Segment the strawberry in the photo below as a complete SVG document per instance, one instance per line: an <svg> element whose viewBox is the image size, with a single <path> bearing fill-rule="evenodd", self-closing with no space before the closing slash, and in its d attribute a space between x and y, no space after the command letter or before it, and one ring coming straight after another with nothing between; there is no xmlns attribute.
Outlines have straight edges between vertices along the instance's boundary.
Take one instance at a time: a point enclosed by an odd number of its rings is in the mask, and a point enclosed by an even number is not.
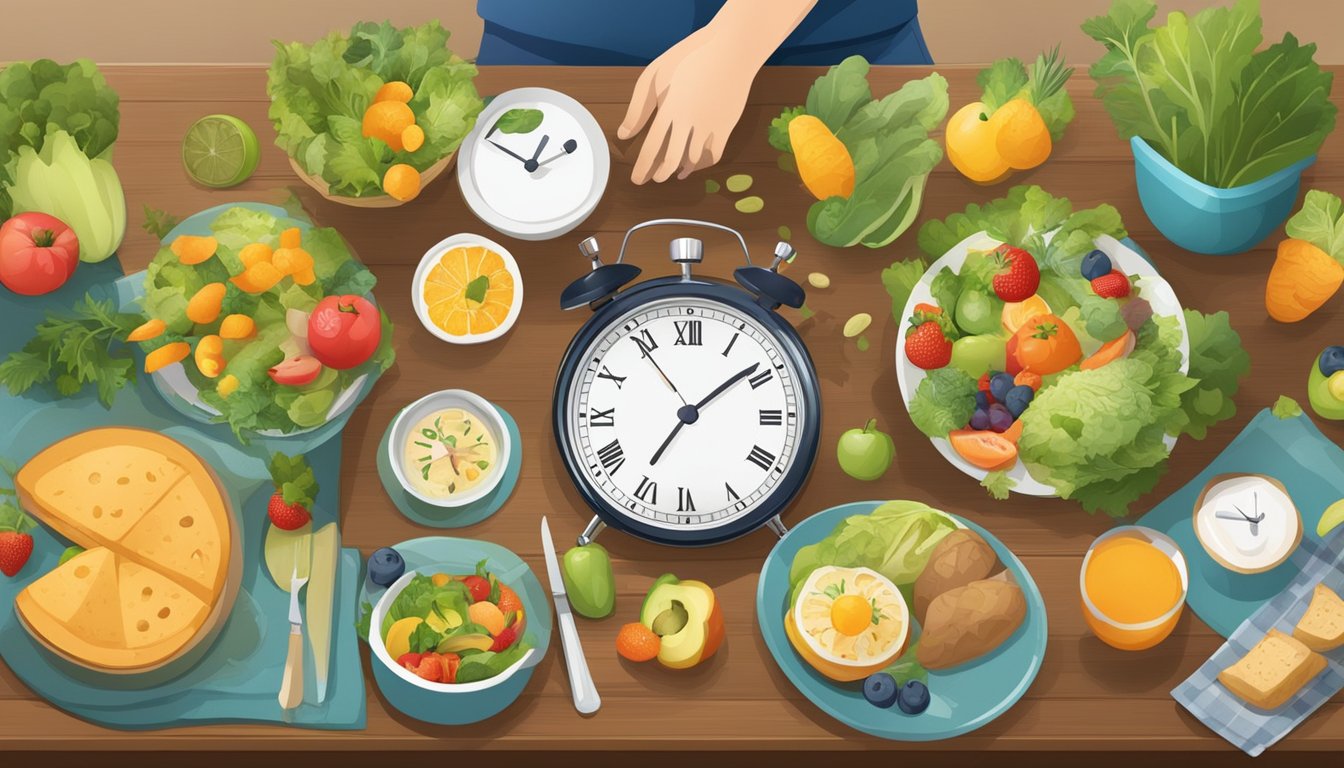
<svg viewBox="0 0 1344 768"><path fill-rule="evenodd" d="M952 352L952 343L940 322L932 316L925 313L919 313L914 316L910 330L906 333L905 352L911 363L924 370L931 370L941 368L949 364Z"/></svg>
<svg viewBox="0 0 1344 768"><path fill-rule="evenodd" d="M0 571L9 577L15 576L24 566L32 554L34 546L34 540L30 534L13 531L0 532Z"/></svg>
<svg viewBox="0 0 1344 768"><path fill-rule="evenodd" d="M1125 298L1131 294L1131 285L1128 277L1118 270L1113 270L1109 273L1096 278L1091 281L1092 290L1099 296L1105 298Z"/></svg>
<svg viewBox="0 0 1344 768"><path fill-rule="evenodd" d="M999 270L992 278L992 286L996 295L1005 302L1018 302L1027 300L1036 293L1040 283L1040 272L1036 261L1032 255L1025 250L1004 244L996 250Z"/></svg>
<svg viewBox="0 0 1344 768"><path fill-rule="evenodd" d="M283 530L295 530L307 524L311 519L311 514L306 507L298 503L286 503L282 492L278 490L270 497L267 511L272 524Z"/></svg>
<svg viewBox="0 0 1344 768"><path fill-rule="evenodd" d="M491 588L489 582L484 578L478 575L470 575L464 577L462 581L470 591L472 602L477 602L486 601L490 598Z"/></svg>
<svg viewBox="0 0 1344 768"><path fill-rule="evenodd" d="M513 645L517 638L517 630L516 626L509 626L496 635L489 650L495 652L501 652Z"/></svg>

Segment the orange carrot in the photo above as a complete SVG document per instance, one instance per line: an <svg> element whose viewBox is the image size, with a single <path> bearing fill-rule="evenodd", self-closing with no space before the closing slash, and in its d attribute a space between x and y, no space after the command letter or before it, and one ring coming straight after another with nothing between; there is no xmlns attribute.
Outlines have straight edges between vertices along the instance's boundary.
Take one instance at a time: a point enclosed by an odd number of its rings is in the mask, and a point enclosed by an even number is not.
<svg viewBox="0 0 1344 768"><path fill-rule="evenodd" d="M1334 258L1319 247L1305 240L1289 238L1279 243L1276 259L1266 284L1265 305L1270 316L1279 322L1294 322L1301 321L1315 311L1337 292L1344 282L1344 267Z"/></svg>

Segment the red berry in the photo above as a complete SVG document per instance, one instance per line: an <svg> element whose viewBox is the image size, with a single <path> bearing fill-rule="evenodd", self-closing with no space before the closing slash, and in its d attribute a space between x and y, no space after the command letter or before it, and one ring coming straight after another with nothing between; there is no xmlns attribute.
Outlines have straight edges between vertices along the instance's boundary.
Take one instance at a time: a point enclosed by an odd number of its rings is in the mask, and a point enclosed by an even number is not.
<svg viewBox="0 0 1344 768"><path fill-rule="evenodd" d="M1040 272L1038 264L1032 255L1025 250L1004 244L1000 246L996 251L1000 269L992 278L992 286L997 296L1005 302L1017 302L1024 301L1035 294L1040 284Z"/></svg>
<svg viewBox="0 0 1344 768"><path fill-rule="evenodd" d="M1131 292L1131 285L1129 279L1124 273L1117 270L1113 270L1109 273L1091 281L1092 290L1099 296L1105 298L1123 298L1129 296Z"/></svg>
<svg viewBox="0 0 1344 768"><path fill-rule="evenodd" d="M472 602L479 602L488 600L490 595L491 590L489 582L485 578L475 575L469 575L462 579L463 583L468 587L471 595Z"/></svg>
<svg viewBox="0 0 1344 768"><path fill-rule="evenodd" d="M408 652L400 656L396 661L397 664L413 672L419 665L424 655L421 653Z"/></svg>
<svg viewBox="0 0 1344 768"><path fill-rule="evenodd" d="M952 352L952 343L939 322L923 314L916 314L905 340L905 353L911 363L924 370L931 370L944 367L950 363Z"/></svg>
<svg viewBox="0 0 1344 768"><path fill-rule="evenodd" d="M33 551L34 541L30 534L11 531L0 532L0 571L9 577L16 576L29 559Z"/></svg>
<svg viewBox="0 0 1344 768"><path fill-rule="evenodd" d="M296 530L311 521L311 516L307 508L299 504L287 504L284 500L282 493L277 490L269 500L268 509L268 515L273 525L283 530Z"/></svg>
<svg viewBox="0 0 1344 768"><path fill-rule="evenodd" d="M517 638L517 631L516 626L509 626L494 637L493 642L489 650L495 652L501 652L513 645Z"/></svg>

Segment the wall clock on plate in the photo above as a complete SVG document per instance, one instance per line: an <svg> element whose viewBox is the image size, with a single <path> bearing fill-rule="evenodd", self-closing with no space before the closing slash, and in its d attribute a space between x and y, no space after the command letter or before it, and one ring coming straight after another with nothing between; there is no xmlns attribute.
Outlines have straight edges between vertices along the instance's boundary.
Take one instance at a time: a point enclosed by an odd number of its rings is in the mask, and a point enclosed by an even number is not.
<svg viewBox="0 0 1344 768"><path fill-rule="evenodd" d="M805 299L803 288L777 272L795 253L787 243L778 243L772 267L753 266L743 237L733 229L699 220L663 219L642 223L627 231L615 263L603 264L594 237L579 246L592 263L592 271L566 288L560 299L565 310L589 305L594 311L566 350L555 387L552 424L568 474L596 515L579 540L585 544L607 525L657 543L691 546L725 542L767 524L783 535L779 515L802 489L816 454L822 412L815 369L807 349L793 327L775 311L782 305L798 308ZM679 238L671 242L671 259L682 269L679 275L646 280L622 291L641 271L624 260L626 246L634 232L661 224L700 227L732 233L740 245L747 264L735 270L736 284L692 274L693 266L703 260L703 244L696 238Z"/></svg>
<svg viewBox="0 0 1344 768"><path fill-rule="evenodd" d="M588 217L600 201L609 178L610 158L606 139L595 119L579 102L560 92L543 88L522 88L503 93L490 101L459 150L457 176L464 198L475 215L501 233L524 240L546 240L571 231Z"/></svg>

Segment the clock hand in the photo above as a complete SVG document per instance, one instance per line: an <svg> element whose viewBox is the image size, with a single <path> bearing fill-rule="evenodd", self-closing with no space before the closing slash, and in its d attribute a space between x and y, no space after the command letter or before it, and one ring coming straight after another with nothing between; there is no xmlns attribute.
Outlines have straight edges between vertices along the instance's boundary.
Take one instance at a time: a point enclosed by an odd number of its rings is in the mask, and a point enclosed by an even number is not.
<svg viewBox="0 0 1344 768"><path fill-rule="evenodd" d="M694 405L685 405L677 411L678 422L667 437L653 455L650 461L650 466L654 466L672 442L683 426L696 422L699 417L699 410L704 407L732 386L758 369L760 363L753 364L734 375Z"/></svg>
<svg viewBox="0 0 1344 768"><path fill-rule="evenodd" d="M650 461L650 467L656 464L678 433L688 422L681 419L681 415L680 411L690 407L691 406L683 406L683 409L679 409L679 420L668 436L654 453Z"/></svg>
<svg viewBox="0 0 1344 768"><path fill-rule="evenodd" d="M682 402L684 407L687 405L686 400L655 360L651 349L646 351L644 355L656 369L659 375L665 383L678 397Z"/></svg>
<svg viewBox="0 0 1344 768"><path fill-rule="evenodd" d="M539 162L538 166L543 167L557 159L572 153L576 151L578 146L576 140L570 139L565 142L563 146L563 151L555 154L548 158Z"/></svg>
<svg viewBox="0 0 1344 768"><path fill-rule="evenodd" d="M525 164L528 162L527 159L518 154L506 147L498 143L493 140L487 139L487 142L514 158Z"/></svg>
<svg viewBox="0 0 1344 768"><path fill-rule="evenodd" d="M759 363L753 363L752 365L735 374L722 384L711 392L698 403L694 406L697 410L704 407L718 396L742 379L755 372L759 367Z"/></svg>
<svg viewBox="0 0 1344 768"><path fill-rule="evenodd" d="M532 156L531 161L535 162L537 160L547 144L549 140L549 134L544 134Z"/></svg>

